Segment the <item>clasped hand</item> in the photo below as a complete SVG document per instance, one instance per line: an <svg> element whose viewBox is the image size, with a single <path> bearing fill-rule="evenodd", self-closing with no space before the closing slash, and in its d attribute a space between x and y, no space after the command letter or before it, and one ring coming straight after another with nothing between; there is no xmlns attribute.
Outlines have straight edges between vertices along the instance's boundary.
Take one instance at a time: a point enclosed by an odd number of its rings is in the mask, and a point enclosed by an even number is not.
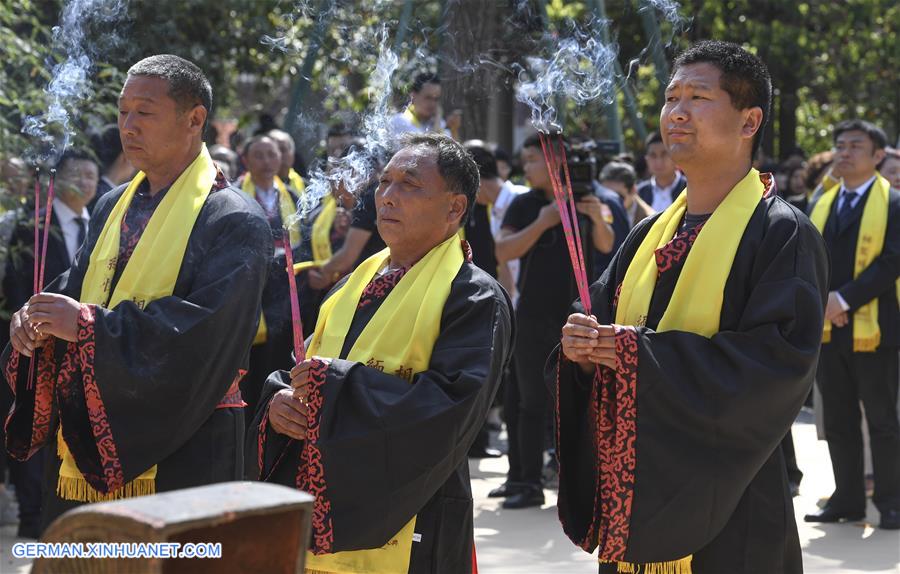
<svg viewBox="0 0 900 574"><path fill-rule="evenodd" d="M269 408L269 422L274 430L279 433L298 440L306 440L308 425L308 413L309 371L312 361L308 360L296 365L291 371L291 389L284 389L275 394Z"/></svg>
<svg viewBox="0 0 900 574"><path fill-rule="evenodd" d="M51 336L71 342L77 341L78 319L81 307L79 302L67 296L50 293L41 293L31 297L27 303L12 316L10 324L10 341L14 349L25 356L31 357L35 349L40 348Z"/></svg>
<svg viewBox="0 0 900 574"><path fill-rule="evenodd" d="M615 329L612 325L600 325L594 316L589 316L579 313L571 314L562 330L561 344L563 353L569 360L578 364L586 374L595 370L595 365L600 365L612 368L616 368Z"/></svg>

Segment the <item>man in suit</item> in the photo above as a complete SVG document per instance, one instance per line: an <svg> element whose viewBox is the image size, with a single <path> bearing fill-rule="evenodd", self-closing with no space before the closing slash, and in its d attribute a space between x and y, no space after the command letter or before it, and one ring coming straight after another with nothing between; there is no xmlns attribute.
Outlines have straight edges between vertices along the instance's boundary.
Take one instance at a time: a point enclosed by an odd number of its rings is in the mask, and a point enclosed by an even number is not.
<svg viewBox="0 0 900 574"><path fill-rule="evenodd" d="M657 131L649 135L645 143L645 158L651 178L638 186L638 193L642 200L652 207L655 212L663 211L672 203L685 188L687 183L685 177L677 168L662 140L661 134Z"/></svg>
<svg viewBox="0 0 900 574"><path fill-rule="evenodd" d="M95 196L99 177L97 164L88 153L82 150L73 149L66 152L58 164L52 213L46 253L44 280L45 285L70 268L77 251L84 240L89 219L87 206ZM3 282L4 304L9 314L18 309L33 295L34 258L34 223L30 215L19 221L10 243L6 272ZM37 538L40 532L43 486L44 456L36 455L25 461L9 460L10 477L14 485L19 507L18 537ZM7 411L12 399L8 385L3 384L2 411ZM41 229L46 212L45 207L40 213Z"/></svg>
<svg viewBox="0 0 900 574"><path fill-rule="evenodd" d="M900 427L897 408L898 388L898 347L900 343L900 313L898 307L900 264L900 195L875 169L885 156L886 138L884 131L867 122L854 120L839 124L834 132L836 166L842 175L841 183L824 193L810 208L810 217L824 235L832 262L829 299L826 310L826 324L817 377L823 400L825 433L831 456L836 488L825 507L805 517L806 522L833 522L864 519L866 506L863 472L863 449L859 403L863 402L870 435L875 485L873 501L881 514L880 527L887 529L900 529Z"/></svg>
<svg viewBox="0 0 900 574"><path fill-rule="evenodd" d="M92 135L91 141L94 152L100 164L101 170L95 194L87 206L88 212L92 213L97 202L103 195L122 184L131 180L135 176L136 171L124 154L117 124L108 124Z"/></svg>

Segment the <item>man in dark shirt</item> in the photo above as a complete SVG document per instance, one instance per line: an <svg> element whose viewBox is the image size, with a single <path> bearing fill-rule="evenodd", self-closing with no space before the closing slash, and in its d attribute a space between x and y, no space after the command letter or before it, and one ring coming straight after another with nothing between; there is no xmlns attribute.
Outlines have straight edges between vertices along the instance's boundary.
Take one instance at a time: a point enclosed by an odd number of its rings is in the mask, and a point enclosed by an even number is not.
<svg viewBox="0 0 900 574"><path fill-rule="evenodd" d="M518 286L520 294L516 314L520 326L514 352L516 384L507 389L505 404L506 423L508 427L510 468L506 482L491 495L505 498L504 508L521 508L541 505L544 501L541 478L543 464L544 430L549 398L543 378L544 361L557 342L560 325L564 323L568 307L578 295L558 209L554 203L550 177L542 152L539 138L535 135L526 140L521 151L523 168L532 189L514 199L505 216L501 233L496 243L498 260L503 261L520 258L521 264ZM589 280L596 279L595 258L598 253L611 253L616 238L608 221L612 213L597 196L588 195L578 200L577 210Z"/></svg>

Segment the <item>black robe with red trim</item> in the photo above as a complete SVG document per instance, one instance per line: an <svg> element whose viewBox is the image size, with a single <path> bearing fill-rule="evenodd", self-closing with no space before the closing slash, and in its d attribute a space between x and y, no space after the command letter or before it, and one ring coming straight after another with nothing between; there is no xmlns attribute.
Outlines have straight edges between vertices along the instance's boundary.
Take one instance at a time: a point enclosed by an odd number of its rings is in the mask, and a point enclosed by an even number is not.
<svg viewBox="0 0 900 574"><path fill-rule="evenodd" d="M415 376L413 382L371 366L343 359L402 275L398 271L374 279L361 298L340 357L312 360L308 440L301 443L274 432L268 422L268 404L275 393L290 386L288 372L276 372L267 380L263 395L247 444L247 470L273 482L304 489L316 496L310 547L313 552L332 552L383 547L415 514L417 519L409 572L458 574L472 571L473 539L473 506L467 459L468 449L483 424L510 355L514 331L510 299L496 281L471 263L466 261L455 278L442 315L441 329L427 370Z"/></svg>
<svg viewBox="0 0 900 574"><path fill-rule="evenodd" d="M667 562L693 554L693 573L801 573L801 554L783 457L778 447L811 389L821 339L828 281L828 261L823 240L806 216L779 198L767 197L757 206L742 237L725 287L719 332L709 338L682 331L655 332L697 233L684 231L656 253L660 273L651 302L646 326L617 328L617 370L601 368L601 374L592 378L554 351L547 375L556 378L560 478L559 515L567 535L589 553L601 545L600 556L633 563ZM628 266L657 216L637 224L605 273L591 288L592 310L601 324L614 324L617 296Z"/></svg>
<svg viewBox="0 0 900 574"><path fill-rule="evenodd" d="M7 347L2 357L3 372L15 393L15 402L6 422L8 452L17 459L26 459L46 442L56 453L56 428L61 418L64 436L79 469L92 487L103 493L117 489L157 464L156 491L164 491L242 478L243 470L243 405L237 383L245 371L260 310L260 299L273 246L269 227L259 207L219 176L192 229L172 295L150 302L142 310L130 300L109 309L90 304L81 307L77 342L56 341L36 351L35 385L27 387L30 360ZM72 268L44 290L79 299L90 256L108 216L127 186L122 186L100 198L85 243ZM55 493L59 461L51 466L44 520L45 526L62 512L81 503L60 499ZM131 254L150 216L137 220L125 217L120 251L120 268Z"/></svg>

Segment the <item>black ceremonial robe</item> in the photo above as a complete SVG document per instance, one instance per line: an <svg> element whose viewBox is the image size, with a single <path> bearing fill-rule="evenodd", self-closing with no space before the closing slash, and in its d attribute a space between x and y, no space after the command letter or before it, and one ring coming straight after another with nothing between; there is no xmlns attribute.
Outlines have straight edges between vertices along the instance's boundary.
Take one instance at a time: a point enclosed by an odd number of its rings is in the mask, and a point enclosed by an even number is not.
<svg viewBox="0 0 900 574"><path fill-rule="evenodd" d="M429 369L415 376L411 385L406 379L336 357L325 363L314 360L313 385L320 384L321 400L317 415L320 464L299 467L301 444L273 431L267 422L267 405L275 393L290 386L288 372L273 373L264 387L261 405L250 429L260 434L248 436L247 455L249 470L265 479L295 488L299 473L309 473L310 490L316 494L311 550L333 552L383 547L415 514L417 519L410 565L410 573L467 573L472 571L473 540L473 506L467 458L467 452L484 421L511 353L513 329L510 300L498 283L470 262L465 262L454 280L441 317L441 330L432 352ZM345 341L341 357L346 357L360 334L399 279L397 272L375 278L361 299Z"/></svg>
<svg viewBox="0 0 900 574"><path fill-rule="evenodd" d="M589 552L601 544L624 553L624 562L645 563L672 561L693 554L693 574L793 573L802 571L800 547L780 444L809 392L813 380L822 331L828 281L828 263L823 240L807 218L780 198L768 197L757 206L742 237L725 287L719 332L708 339L696 334L678 331L656 332L697 231L685 230L656 253L660 271L645 326L623 330L616 336L620 368L607 391L612 427L601 429L597 423L598 399L604 390L558 353L551 355L548 376L558 376L558 454L560 462L559 516L569 538ZM638 223L602 277L590 288L593 311L601 324L614 323L617 295L630 261L658 215ZM616 468L604 475L603 465L617 456L635 460L633 476ZM636 415L628 421L620 415L636 402ZM604 511L613 527L605 531L601 517ZM605 508L597 504L605 487ZM615 571L615 565L601 565L601 571Z"/></svg>
<svg viewBox="0 0 900 574"><path fill-rule="evenodd" d="M260 208L219 176L191 232L172 296L152 301L142 311L131 301L122 302L113 309L83 304L77 343L58 342L39 351L34 387L27 389L29 359L6 348L2 358L3 370L17 397L6 424L8 452L17 459L25 459L45 443L56 453L56 428L60 419L76 464L91 486L101 492L115 489L157 464L156 491L164 491L242 478L243 406L237 383L245 372L259 314L260 299L272 246L271 233ZM108 216L127 186L122 186L102 197L92 218L85 245L71 269L45 289L79 299L90 256ZM59 463L57 458L48 468L48 495L44 520L45 526L64 511L81 503L61 499L55 494ZM140 234L132 228L146 225L149 213L141 217L124 219L120 261L130 256ZM128 212L137 211L136 205L137 194Z"/></svg>

